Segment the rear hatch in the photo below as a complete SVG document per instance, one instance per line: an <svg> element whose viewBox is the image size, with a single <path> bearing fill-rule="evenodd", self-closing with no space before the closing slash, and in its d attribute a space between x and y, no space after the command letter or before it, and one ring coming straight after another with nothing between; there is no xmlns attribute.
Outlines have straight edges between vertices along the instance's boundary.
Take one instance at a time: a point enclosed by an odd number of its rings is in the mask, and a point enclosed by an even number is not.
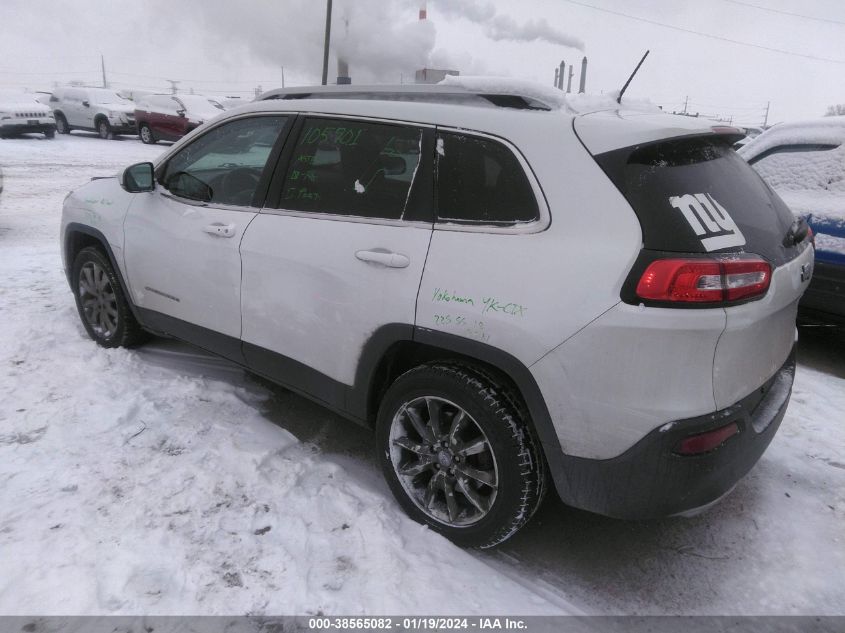
<svg viewBox="0 0 845 633"><path fill-rule="evenodd" d="M764 384L786 361L794 344L797 303L807 284L812 258L805 226L798 224L785 204L730 146L738 138L735 130L695 118L649 113L606 111L575 117L574 130L590 153L631 205L639 220L643 236L643 249L622 289L622 300L634 304L642 303L636 285L649 265L656 260L683 257L708 259L742 258L753 254L769 263L772 269L770 287L762 298L735 302L659 304L663 307L686 309L722 307L726 314L726 326L714 353L713 383L716 408L727 407Z"/></svg>

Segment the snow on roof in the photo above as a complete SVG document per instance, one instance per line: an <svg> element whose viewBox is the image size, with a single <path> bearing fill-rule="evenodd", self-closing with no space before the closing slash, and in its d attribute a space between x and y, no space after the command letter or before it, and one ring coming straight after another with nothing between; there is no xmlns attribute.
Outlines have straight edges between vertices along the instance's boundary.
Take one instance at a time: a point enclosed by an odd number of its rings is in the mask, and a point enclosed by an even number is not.
<svg viewBox="0 0 845 633"><path fill-rule="evenodd" d="M532 81L505 77L485 76L461 76L447 75L438 85L458 87L471 92L505 95L512 95L530 98L552 107L563 109L567 107L567 100L563 91Z"/></svg>
<svg viewBox="0 0 845 633"><path fill-rule="evenodd" d="M770 149L780 145L795 144L825 144L838 145L845 142L845 116L834 116L804 121L799 121L779 124L770 128L739 149L738 153L747 160Z"/></svg>
<svg viewBox="0 0 845 633"><path fill-rule="evenodd" d="M533 81L506 77L451 75L444 78L438 85L459 87L468 91L480 93L523 96L560 109L565 109L578 114L603 110L627 110L651 112L661 112L660 108L647 99L622 98L621 106L617 101L619 90L603 94L568 94L558 89Z"/></svg>

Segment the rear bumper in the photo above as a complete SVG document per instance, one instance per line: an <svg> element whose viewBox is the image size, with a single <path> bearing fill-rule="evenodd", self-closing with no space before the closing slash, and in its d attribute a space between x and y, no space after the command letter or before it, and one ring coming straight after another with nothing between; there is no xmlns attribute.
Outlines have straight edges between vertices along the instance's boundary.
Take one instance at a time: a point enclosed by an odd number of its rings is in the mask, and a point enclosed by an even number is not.
<svg viewBox="0 0 845 633"><path fill-rule="evenodd" d="M794 348L787 361L763 386L731 406L707 415L672 422L652 431L627 451L613 459L597 460L566 456L559 465L563 470L555 478L561 499L570 505L616 518L631 519L647 519L688 512L709 504L723 496L754 466L773 438L786 411L794 378ZM674 452L680 441L688 436L721 427L735 421L740 432L711 452L692 456L681 456Z"/></svg>
<svg viewBox="0 0 845 633"><path fill-rule="evenodd" d="M808 288L799 305L799 310L802 318L825 321L845 322L845 265L840 265L821 262L817 260L814 266L813 277Z"/></svg>

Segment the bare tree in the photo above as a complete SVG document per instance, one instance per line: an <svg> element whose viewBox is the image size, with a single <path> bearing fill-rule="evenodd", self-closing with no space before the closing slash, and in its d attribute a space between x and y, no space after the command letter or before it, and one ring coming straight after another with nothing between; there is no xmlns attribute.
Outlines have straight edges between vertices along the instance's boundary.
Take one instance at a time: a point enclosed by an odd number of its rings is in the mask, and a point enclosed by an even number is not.
<svg viewBox="0 0 845 633"><path fill-rule="evenodd" d="M836 116L845 115L845 104L836 104L828 107L824 116Z"/></svg>

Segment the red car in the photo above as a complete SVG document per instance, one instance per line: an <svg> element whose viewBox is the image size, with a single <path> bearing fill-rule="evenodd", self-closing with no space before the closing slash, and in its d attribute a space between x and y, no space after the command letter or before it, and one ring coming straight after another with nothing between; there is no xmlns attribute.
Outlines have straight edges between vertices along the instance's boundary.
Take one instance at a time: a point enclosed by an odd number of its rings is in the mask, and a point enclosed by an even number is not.
<svg viewBox="0 0 845 633"><path fill-rule="evenodd" d="M135 118L139 135L143 143L152 144L160 140L176 141L206 121L212 119L224 110L223 106L212 99L198 95L154 95L145 96L139 99L135 112Z"/></svg>

